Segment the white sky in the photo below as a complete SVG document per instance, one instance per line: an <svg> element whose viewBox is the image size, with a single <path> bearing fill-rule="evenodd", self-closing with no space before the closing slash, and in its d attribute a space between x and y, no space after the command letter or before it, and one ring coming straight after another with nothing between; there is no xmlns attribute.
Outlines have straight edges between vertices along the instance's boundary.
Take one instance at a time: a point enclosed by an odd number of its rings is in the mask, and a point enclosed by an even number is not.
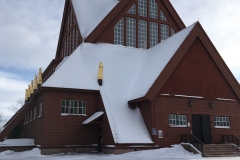
<svg viewBox="0 0 240 160"><path fill-rule="evenodd" d="M55 56L62 17L63 12L64 0L17 0L0 0L0 54L1 58L0 63L0 112L3 112L6 118L9 118L10 114L8 107L15 103L20 98L24 98L26 87L37 73L39 67L46 68L49 63ZM228 66L239 82L240 80L240 43L240 15L239 17L240 0L170 0L170 1L182 19L186 26L188 26L199 20L204 29Z"/></svg>

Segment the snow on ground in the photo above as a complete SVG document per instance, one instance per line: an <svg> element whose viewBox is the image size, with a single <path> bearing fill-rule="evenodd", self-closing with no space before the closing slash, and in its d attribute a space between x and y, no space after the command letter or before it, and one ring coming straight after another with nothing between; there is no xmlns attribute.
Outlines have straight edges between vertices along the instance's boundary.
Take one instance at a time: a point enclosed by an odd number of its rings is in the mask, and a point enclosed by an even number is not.
<svg viewBox="0 0 240 160"><path fill-rule="evenodd" d="M196 154L190 153L185 150L179 145L175 145L171 148L165 148L153 150L139 151L132 152L119 155L106 154L98 153L84 153L80 154L74 153L63 154L47 155L42 155L40 154L40 150L36 148L30 151L21 152L5 151L0 153L0 160L66 160L119 160L144 160L148 159L153 160L195 160L203 159L208 160L239 160L240 158L240 157L231 157L217 158L219 157L213 158L203 158L198 154Z"/></svg>

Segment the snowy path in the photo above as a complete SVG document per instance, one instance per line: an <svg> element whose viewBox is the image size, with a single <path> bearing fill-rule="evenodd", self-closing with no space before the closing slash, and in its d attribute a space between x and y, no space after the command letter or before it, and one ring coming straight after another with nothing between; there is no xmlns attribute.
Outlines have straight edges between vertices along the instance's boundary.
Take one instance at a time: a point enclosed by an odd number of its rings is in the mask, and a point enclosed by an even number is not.
<svg viewBox="0 0 240 160"><path fill-rule="evenodd" d="M195 155L184 150L181 146L177 145L173 146L175 147L170 148L166 148L154 150L144 151L137 151L119 155L105 154L73 154L75 153L68 154L46 155L41 155L39 149L34 149L30 151L22 152L5 151L0 153L0 160L149 160L147 159L154 160L200 160L198 159L205 160L240 160L240 157L235 157L213 158L203 158L199 155Z"/></svg>

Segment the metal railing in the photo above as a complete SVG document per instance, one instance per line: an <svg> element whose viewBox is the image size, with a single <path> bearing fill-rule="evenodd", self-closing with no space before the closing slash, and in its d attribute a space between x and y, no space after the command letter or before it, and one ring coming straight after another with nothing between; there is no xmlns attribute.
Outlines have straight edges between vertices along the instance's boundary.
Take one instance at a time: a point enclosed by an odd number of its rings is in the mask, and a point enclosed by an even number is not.
<svg viewBox="0 0 240 160"><path fill-rule="evenodd" d="M239 138L234 135L222 135L222 142L225 143L230 143L234 144L238 146L240 146L240 138Z"/></svg>
<svg viewBox="0 0 240 160"><path fill-rule="evenodd" d="M203 152L203 147L204 143L202 142L192 134L181 134L181 142L184 143L189 143L191 144L201 152L203 153L201 154L205 154Z"/></svg>

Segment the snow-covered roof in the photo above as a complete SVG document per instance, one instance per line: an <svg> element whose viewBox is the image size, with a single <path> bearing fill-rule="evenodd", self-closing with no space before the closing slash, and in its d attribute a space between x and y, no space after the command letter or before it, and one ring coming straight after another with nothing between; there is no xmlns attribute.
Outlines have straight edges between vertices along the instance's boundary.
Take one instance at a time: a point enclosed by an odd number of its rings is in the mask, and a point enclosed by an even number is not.
<svg viewBox="0 0 240 160"><path fill-rule="evenodd" d="M118 3L120 1L116 0L72 0L72 2L75 13L82 37L85 38L94 30L97 26L107 15Z"/></svg>
<svg viewBox="0 0 240 160"><path fill-rule="evenodd" d="M98 111L100 112L95 112L92 116L85 120L82 124L88 124L99 117L103 115L105 113L102 111Z"/></svg>
<svg viewBox="0 0 240 160"><path fill-rule="evenodd" d="M70 88L92 90L99 90L104 104L115 143L152 143L150 136L144 122L139 108L131 109L128 105L128 101L137 98L143 98L165 67L195 25L193 25L171 36L163 42L148 50L122 46L118 45L100 43L96 44L87 43L83 43L65 60L52 75L42 86L47 87ZM99 64L101 61L104 67L103 70L103 85L99 87L97 80Z"/></svg>

